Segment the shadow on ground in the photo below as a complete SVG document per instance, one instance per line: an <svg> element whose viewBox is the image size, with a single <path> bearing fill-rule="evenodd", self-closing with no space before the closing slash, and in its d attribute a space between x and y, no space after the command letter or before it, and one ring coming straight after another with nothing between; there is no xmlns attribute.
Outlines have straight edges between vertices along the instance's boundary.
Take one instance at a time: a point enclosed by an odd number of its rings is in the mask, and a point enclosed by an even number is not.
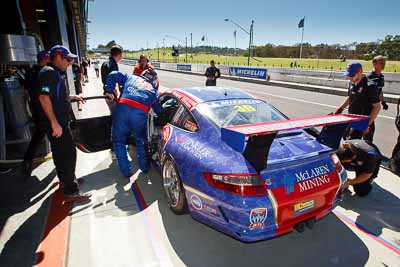
<svg viewBox="0 0 400 267"><path fill-rule="evenodd" d="M35 211L29 212L33 214L21 224L15 231L7 242L2 246L2 250L0 256L0 265L5 266L32 266L36 260L36 251L40 243L44 228L47 211L50 203L51 197L48 193L56 187L56 183L51 184L56 174L55 170L51 171L46 177L41 180L34 176L27 178L22 175L20 169L16 169L11 172L0 177L0 234L10 217L23 212L41 202L40 206Z"/></svg>
<svg viewBox="0 0 400 267"><path fill-rule="evenodd" d="M369 251L362 241L342 222L332 214L316 223L313 230L307 230L301 234L296 232L273 239L255 243L243 243L232 238L194 220L188 215L177 216L169 210L161 185L161 177L154 172L139 180L140 187L149 206L158 199L158 204L166 232L170 242L176 253L187 266L279 266L364 266L369 258Z"/></svg>
<svg viewBox="0 0 400 267"><path fill-rule="evenodd" d="M359 214L356 220L356 223L366 228L374 234L377 235L381 235L383 228L386 228L400 233L400 221L399 217L400 211L400 199L395 195L389 192L374 182L372 192L365 197L351 196L346 197L340 206L346 209L351 210ZM399 244L400 240L398 240Z"/></svg>

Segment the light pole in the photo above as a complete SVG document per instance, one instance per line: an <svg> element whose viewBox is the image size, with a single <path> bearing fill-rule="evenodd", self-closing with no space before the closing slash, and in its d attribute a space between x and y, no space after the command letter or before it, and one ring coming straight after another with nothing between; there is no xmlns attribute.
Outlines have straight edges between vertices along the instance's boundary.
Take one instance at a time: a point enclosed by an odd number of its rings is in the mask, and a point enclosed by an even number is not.
<svg viewBox="0 0 400 267"><path fill-rule="evenodd" d="M250 64L251 50L253 42L253 28L254 20L252 20L250 27L250 31L245 30L244 28L234 21L231 19L227 18L223 20L225 21L229 21L230 22L242 30L247 34L249 35L249 44L248 61L248 67Z"/></svg>
<svg viewBox="0 0 400 267"><path fill-rule="evenodd" d="M165 60L165 36L163 39L163 60Z"/></svg>

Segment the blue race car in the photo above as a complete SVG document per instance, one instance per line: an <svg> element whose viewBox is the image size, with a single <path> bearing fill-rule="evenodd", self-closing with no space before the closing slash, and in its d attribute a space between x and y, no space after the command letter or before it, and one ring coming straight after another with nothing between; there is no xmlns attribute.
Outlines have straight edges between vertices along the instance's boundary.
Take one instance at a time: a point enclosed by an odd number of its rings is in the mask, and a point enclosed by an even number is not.
<svg viewBox="0 0 400 267"><path fill-rule="evenodd" d="M334 115L290 120L273 106L238 89L219 87L195 87L197 88L173 89L160 94L160 101L164 104L165 114L159 117L150 112L148 123L148 150L155 166L160 171L166 196L171 210L177 214L190 213L193 218L242 241L251 242L270 238L290 232L295 228L302 232L307 225L310 229L315 222L329 213L340 201L342 186L347 178L346 173L334 152L338 146L344 131L349 127L362 130L367 128L369 117L350 115ZM76 121L75 134L77 147L86 152L95 152L109 147L110 122L108 117ZM98 129L94 138L86 129ZM322 126L322 131L315 130L316 126Z"/></svg>

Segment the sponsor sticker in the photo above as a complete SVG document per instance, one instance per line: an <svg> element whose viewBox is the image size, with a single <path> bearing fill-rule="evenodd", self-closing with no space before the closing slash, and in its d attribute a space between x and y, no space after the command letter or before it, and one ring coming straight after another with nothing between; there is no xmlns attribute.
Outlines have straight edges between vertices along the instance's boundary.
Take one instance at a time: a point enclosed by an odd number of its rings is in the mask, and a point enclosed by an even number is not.
<svg viewBox="0 0 400 267"><path fill-rule="evenodd" d="M167 144L170 138L172 133L172 129L170 125L167 125L162 128L162 136L164 147Z"/></svg>
<svg viewBox="0 0 400 267"><path fill-rule="evenodd" d="M241 113L254 112L256 111L256 108L254 106L250 105L237 105L233 107L237 110L237 111Z"/></svg>
<svg viewBox="0 0 400 267"><path fill-rule="evenodd" d="M197 131L198 128L197 127L196 123L193 122L188 120L187 122L186 120L184 127L189 130L192 131Z"/></svg>
<svg viewBox="0 0 400 267"><path fill-rule="evenodd" d="M210 206L203 204L203 210L209 212L207 213L211 213L213 215L217 216L217 210L214 208Z"/></svg>
<svg viewBox="0 0 400 267"><path fill-rule="evenodd" d="M305 212L314 208L314 200L309 200L307 201L301 202L294 205L294 210L295 214L299 214Z"/></svg>
<svg viewBox="0 0 400 267"><path fill-rule="evenodd" d="M192 206L197 210L202 210L203 206L202 201L197 195L191 195L190 200Z"/></svg>
<svg viewBox="0 0 400 267"><path fill-rule="evenodd" d="M301 193L321 187L325 186L331 182L331 178L330 175L331 171L328 165L327 164L318 166L312 168L306 169L302 169L294 173L294 175L290 174L284 174L283 181L286 194L290 194L296 191Z"/></svg>
<svg viewBox="0 0 400 267"><path fill-rule="evenodd" d="M260 228L264 227L265 224L264 223L267 217L267 208L257 208L251 210L249 218L250 224L250 229Z"/></svg>

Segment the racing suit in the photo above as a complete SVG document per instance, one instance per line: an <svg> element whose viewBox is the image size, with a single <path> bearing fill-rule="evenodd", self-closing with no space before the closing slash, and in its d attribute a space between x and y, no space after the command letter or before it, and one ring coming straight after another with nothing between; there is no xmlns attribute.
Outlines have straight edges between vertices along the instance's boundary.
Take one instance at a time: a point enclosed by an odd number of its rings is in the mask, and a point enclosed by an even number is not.
<svg viewBox="0 0 400 267"><path fill-rule="evenodd" d="M116 83L123 86L123 90L118 102L118 104L113 115L112 136L113 143L120 170L124 176L129 177L133 175L132 167L128 159L126 146L128 137L133 133L135 140L137 151L137 158L140 170L146 173L149 168L149 163L147 158L145 149L147 141L147 115L151 108L153 109L156 114L161 114L163 110L158 100L158 93L151 83L139 76L113 71L108 76L106 80L106 93L112 94L115 87Z"/></svg>

